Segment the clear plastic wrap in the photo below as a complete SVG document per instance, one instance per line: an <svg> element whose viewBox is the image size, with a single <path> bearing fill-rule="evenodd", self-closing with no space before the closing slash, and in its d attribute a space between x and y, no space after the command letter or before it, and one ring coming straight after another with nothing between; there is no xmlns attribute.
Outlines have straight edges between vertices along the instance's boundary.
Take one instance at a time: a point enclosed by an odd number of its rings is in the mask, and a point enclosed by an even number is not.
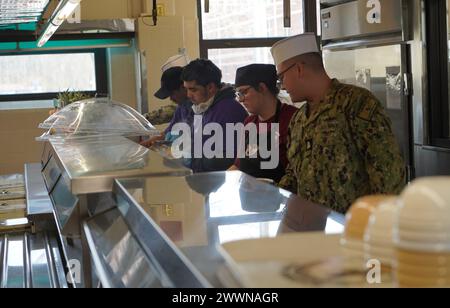
<svg viewBox="0 0 450 308"><path fill-rule="evenodd" d="M152 136L159 133L148 120L131 107L111 100L106 98L93 98L73 103L69 105L52 115L42 123L38 127L47 130L42 136L36 138L38 141L47 140L51 138L74 139L92 136L117 136L117 135L130 137L133 136Z"/></svg>

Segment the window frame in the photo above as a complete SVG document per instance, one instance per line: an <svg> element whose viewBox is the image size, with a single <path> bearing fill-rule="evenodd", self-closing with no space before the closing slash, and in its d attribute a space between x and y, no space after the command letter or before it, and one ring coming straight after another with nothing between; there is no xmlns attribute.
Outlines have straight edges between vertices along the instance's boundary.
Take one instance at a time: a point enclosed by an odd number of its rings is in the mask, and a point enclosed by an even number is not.
<svg viewBox="0 0 450 308"><path fill-rule="evenodd" d="M425 1L426 9L426 28L428 51L428 84L429 112L428 116L429 124L429 140L432 146L450 148L450 136L448 136L450 127L449 112L450 105L449 88L449 79L448 75L450 68L448 57L449 45L447 42L447 0L437 0L435 1Z"/></svg>
<svg viewBox="0 0 450 308"><path fill-rule="evenodd" d="M203 34L202 2L202 0L197 0L197 8L199 24L199 29L200 57L206 59L208 58L208 49L222 49L245 48L249 48L272 47L277 42L287 37L256 38L246 38L238 39L234 38L230 39L229 38L219 39L204 39ZM305 32L312 32L317 33L317 21L316 12L317 8L316 4L317 0L302 0L303 4L303 23Z"/></svg>
<svg viewBox="0 0 450 308"><path fill-rule="evenodd" d="M83 53L94 54L95 64L96 86L96 91L82 91L85 93L92 96L108 96L108 91L107 58L105 49L73 49L75 50L31 52L11 53L5 53L0 56L35 55L47 55L70 54L79 54ZM5 102L44 100L51 100L57 98L59 93L47 92L49 93L22 94L0 95L0 103Z"/></svg>

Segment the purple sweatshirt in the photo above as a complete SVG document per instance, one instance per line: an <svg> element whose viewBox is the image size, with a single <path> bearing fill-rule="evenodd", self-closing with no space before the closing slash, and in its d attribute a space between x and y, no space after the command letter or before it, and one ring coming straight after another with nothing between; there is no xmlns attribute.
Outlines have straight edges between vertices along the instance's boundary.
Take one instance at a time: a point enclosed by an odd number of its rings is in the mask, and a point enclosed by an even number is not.
<svg viewBox="0 0 450 308"><path fill-rule="evenodd" d="M191 122L190 120L192 137L192 152L191 169L196 173L201 172L224 171L233 165L234 161L233 157L227 160L226 155L227 150L226 145L226 124L230 123L234 124L239 123L243 123L248 114L242 105L235 100L235 90L230 86L225 86L216 95L212 104L209 108L203 115L202 121L203 129L209 123L217 123L222 127L224 136L223 151L223 158L217 158L209 159L205 157L201 158L194 158L194 134L195 132L193 120ZM238 139L234 135L234 152L236 157ZM212 136L203 134L202 145Z"/></svg>
<svg viewBox="0 0 450 308"><path fill-rule="evenodd" d="M187 123L191 117L192 109L192 103L190 100L186 100L186 101L177 106L173 117L169 125L164 132L165 134L170 133L174 125L178 123Z"/></svg>

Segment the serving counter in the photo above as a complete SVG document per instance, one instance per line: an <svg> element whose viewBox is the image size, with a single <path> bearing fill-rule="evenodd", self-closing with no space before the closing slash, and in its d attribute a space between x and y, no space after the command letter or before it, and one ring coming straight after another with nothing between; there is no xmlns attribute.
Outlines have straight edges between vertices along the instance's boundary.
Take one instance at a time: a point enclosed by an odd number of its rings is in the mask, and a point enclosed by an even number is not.
<svg viewBox="0 0 450 308"><path fill-rule="evenodd" d="M325 208L311 203L280 189L239 172L235 171L168 177L146 177L117 180L113 185L118 207L94 216L84 223L84 229L87 235L90 251L102 285L110 287L224 287L223 281L218 278L218 273L224 269L225 261L218 248L221 244L234 240L271 237L288 232L319 231L330 233L340 233L343 229L344 217Z"/></svg>
<svg viewBox="0 0 450 308"><path fill-rule="evenodd" d="M161 151L147 149L124 137L103 136L78 139L53 138L46 144L42 157L42 166L30 165L26 167L28 218L30 227L23 233L9 233L0 238L1 254L6 265L21 261L22 286L39 286L33 279L43 272L47 282L43 285L86 288L95 287L227 287L218 274L223 271L225 261L219 247L223 243L243 239L274 237L282 233L309 231L339 233L343 231L344 217L325 208L309 202L267 183L246 175L238 171L194 174L179 161L165 157ZM9 243L22 243L21 257L17 259L7 257L14 247ZM36 252L47 257L40 259L33 263ZM3 272L4 287L12 284L6 278ZM18 270L12 266L7 269Z"/></svg>
<svg viewBox="0 0 450 308"><path fill-rule="evenodd" d="M82 264L82 274L72 273L75 277L81 276L74 285L81 287L92 287L92 272L85 238L82 229L82 221L97 213L116 206L115 198L112 192L114 179L141 176L158 176L191 174L190 170L184 167L179 161L167 159L155 152L143 147L127 138L115 136L95 136L81 139L70 139L52 138L44 149L42 161L43 165L42 174L49 196L52 202L56 224L58 228L64 252L66 266L70 268L72 264Z"/></svg>

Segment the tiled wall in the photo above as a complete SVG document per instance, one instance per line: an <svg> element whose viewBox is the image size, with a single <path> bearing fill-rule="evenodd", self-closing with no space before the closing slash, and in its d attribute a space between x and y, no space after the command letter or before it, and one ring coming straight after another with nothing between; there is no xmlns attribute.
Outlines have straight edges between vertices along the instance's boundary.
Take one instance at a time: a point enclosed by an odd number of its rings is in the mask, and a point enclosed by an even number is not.
<svg viewBox="0 0 450 308"><path fill-rule="evenodd" d="M32 109L30 110L10 110L0 111L0 174L23 173L23 166L25 162L31 163L40 161L42 147L42 143L35 141L35 137L40 136L44 131L38 128L38 124L48 117L48 109Z"/></svg>

